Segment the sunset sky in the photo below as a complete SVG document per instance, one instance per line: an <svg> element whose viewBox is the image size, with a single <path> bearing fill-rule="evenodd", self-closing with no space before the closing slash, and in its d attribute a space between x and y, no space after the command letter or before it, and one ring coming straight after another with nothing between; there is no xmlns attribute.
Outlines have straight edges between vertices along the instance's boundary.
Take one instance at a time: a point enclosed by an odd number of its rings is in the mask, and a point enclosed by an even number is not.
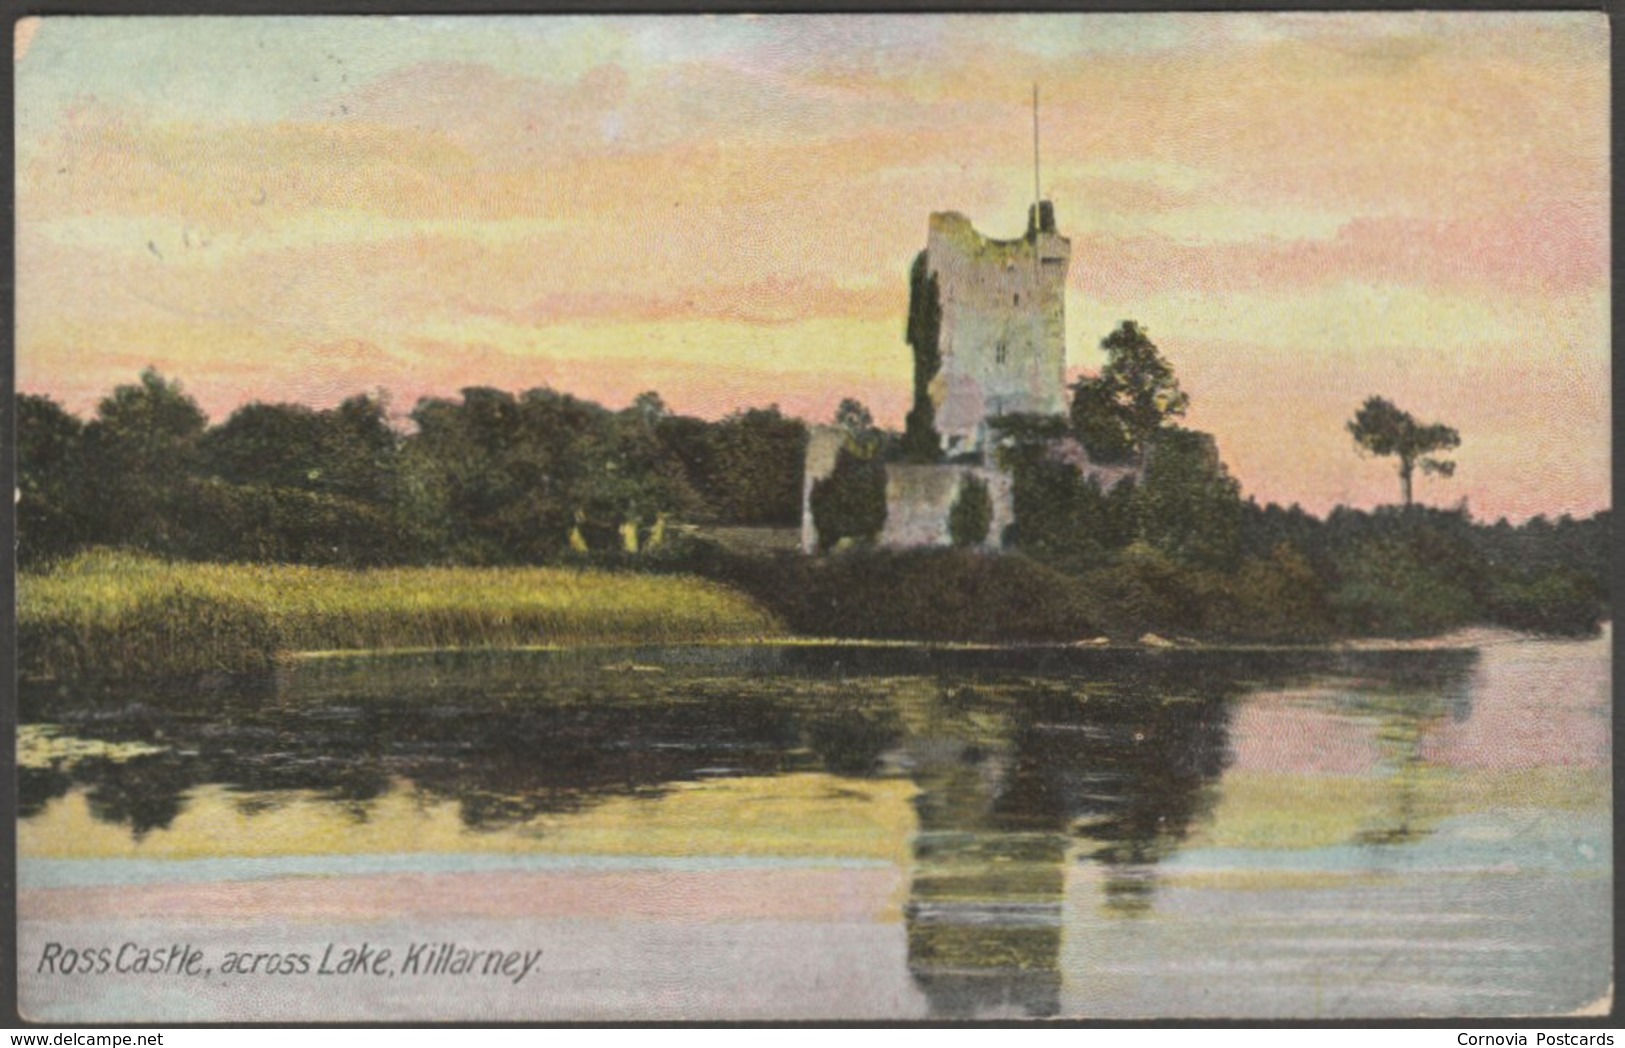
<svg viewBox="0 0 1625 1048"><path fill-rule="evenodd" d="M150 363L182 382L217 422L251 399L326 404L382 386L402 414L421 396L482 384L517 390L545 384L618 406L653 388L677 411L710 416L769 403L816 422L853 395L898 427L910 397L906 274L935 210L960 210L989 236L1019 236L1033 191L1031 85L1042 92L1042 186L1074 248L1066 313L1071 366L1097 369L1100 339L1123 318L1140 321L1172 362L1193 402L1188 424L1212 432L1247 494L1313 509L1398 501L1393 462L1359 459L1343 425L1368 394L1461 430L1455 479L1418 479L1418 498L1451 506L1466 497L1476 517L1587 514L1610 504L1608 23L1595 13L1460 13L479 18L48 18L17 31L17 384L88 416L100 396Z"/></svg>

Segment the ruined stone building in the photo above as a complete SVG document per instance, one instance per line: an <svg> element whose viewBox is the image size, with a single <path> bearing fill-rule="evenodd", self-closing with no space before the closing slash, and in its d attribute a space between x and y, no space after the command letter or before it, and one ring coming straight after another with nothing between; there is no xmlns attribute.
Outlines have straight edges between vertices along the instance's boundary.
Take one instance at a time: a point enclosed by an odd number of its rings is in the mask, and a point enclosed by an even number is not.
<svg viewBox="0 0 1625 1048"><path fill-rule="evenodd" d="M1042 200L1029 209L1027 234L1015 240L994 240L979 233L965 216L950 211L930 215L927 245L914 265L908 337L915 357L915 399L907 440L917 447L935 442L939 462L886 464L886 521L878 543L892 549L950 544L949 514L968 477L985 483L992 506L985 548L1002 549L1006 529L1014 522L1011 478L996 465L989 420L1007 414L1065 415L1067 408L1065 377L1065 286L1070 260L1070 242L1057 231L1052 203ZM812 553L818 546L810 499L813 485L832 472L845 435L838 428L820 428L811 434L804 480L803 549Z"/></svg>
<svg viewBox="0 0 1625 1048"><path fill-rule="evenodd" d="M923 267L932 280L914 287L913 295L936 293L940 310L937 341L941 368L925 382L936 429L948 457L983 451L988 445L987 419L1008 413L1055 415L1066 413L1065 285L1070 261L1070 241L1057 233L1052 203L1045 201L1030 210L1027 235L1017 240L994 240L980 234L962 214L947 212L931 214Z"/></svg>

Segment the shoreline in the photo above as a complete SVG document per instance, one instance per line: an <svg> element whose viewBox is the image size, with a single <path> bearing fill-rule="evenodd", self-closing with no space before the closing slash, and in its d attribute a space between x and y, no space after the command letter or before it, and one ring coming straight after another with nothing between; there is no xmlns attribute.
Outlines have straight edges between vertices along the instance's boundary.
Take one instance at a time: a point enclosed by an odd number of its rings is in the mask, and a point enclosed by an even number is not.
<svg viewBox="0 0 1625 1048"><path fill-rule="evenodd" d="M1092 640L1068 642L987 642L873 638L786 636L679 641L643 640L614 640L535 644L302 649L274 653L269 668L381 658L420 656L600 653L607 655L648 650L763 649L824 649L1012 653L1016 652L1130 654L1179 654L1358 653L1470 651L1487 647L1569 640L1579 642L1595 639L1598 634L1576 637L1530 633L1495 627L1469 627L1427 637L1394 638L1356 637L1301 644L1207 641L1186 638L1127 641ZM71 683L95 677L34 675L21 673L18 680L32 684ZM629 663L604 667L631 672L662 669ZM1611 630L1611 620L1602 621L1601 633ZM242 671L223 671L229 676Z"/></svg>
<svg viewBox="0 0 1625 1048"><path fill-rule="evenodd" d="M1010 578L981 578L981 562L969 566L973 598L928 585L908 601L866 605L860 582L856 591L797 594L788 609L754 587L697 576L551 568L412 568L370 572L277 565L174 564L136 555L103 552L84 556L47 575L29 577L19 585L17 671L24 682L63 682L206 678L335 660L464 652L620 652L654 649L825 649L965 652L1258 653L1468 650L1540 637L1506 627L1474 624L1427 636L1315 636L1311 639L1222 639L1226 634L1270 636L1277 624L1240 619L1205 635L1120 622L1110 601L1084 616L1074 600L1059 600L1025 564ZM840 613L797 621L795 599L812 608L829 601Z"/></svg>
<svg viewBox="0 0 1625 1048"><path fill-rule="evenodd" d="M1595 637L1548 636L1495 627L1470 627L1432 636L1403 638L1346 638L1303 644L1182 639L1148 643L1144 641L996 642L797 636L704 640L671 643L631 641L584 642L577 644L528 644L505 646L453 647L414 646L371 649L317 649L283 652L276 657L279 664L360 658L440 654L606 652L658 649L701 649L822 648L982 652L1057 651L1078 652L1143 653L1312 652L1461 651L1501 645L1560 640L1587 640ZM1605 633L1611 624L1605 620L1601 627Z"/></svg>

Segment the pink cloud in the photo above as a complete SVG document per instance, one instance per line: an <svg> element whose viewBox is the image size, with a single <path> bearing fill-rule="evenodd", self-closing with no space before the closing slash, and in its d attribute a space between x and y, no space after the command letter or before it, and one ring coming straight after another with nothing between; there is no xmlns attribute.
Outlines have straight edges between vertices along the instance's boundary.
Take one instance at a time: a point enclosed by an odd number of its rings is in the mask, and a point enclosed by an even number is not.
<svg viewBox="0 0 1625 1048"><path fill-rule="evenodd" d="M1352 280L1432 288L1561 293L1607 286L1610 261L1606 201L1553 200L1515 211L1450 218L1360 217L1347 222L1330 240L1295 239L1193 244L1158 235L1112 238L1078 238L1074 245L1080 261L1073 269L1075 286L1089 295L1111 299L1170 290L1211 293L1297 289Z"/></svg>
<svg viewBox="0 0 1625 1048"><path fill-rule="evenodd" d="M901 419L909 385L836 370L779 375L742 350L737 360L541 361L485 344L492 318L517 327L700 319L766 327L815 317L891 321L900 360L909 268L933 209L962 209L992 236L1019 235L1029 186L1027 98L1033 78L1044 81L1046 174L1065 229L1083 230L1086 211L1108 214L1113 229L1233 208L1355 216L1328 238L1185 243L1170 235L1074 235L1073 288L1173 335L1136 304L1154 294L1252 295L1267 326L1271 294L1343 283L1394 285L1416 300L1438 290L1477 302L1601 292L1609 282L1606 27L1600 22L1528 36L1523 21L1437 32L1360 15L1266 41L1226 37L1224 46L1070 52L1065 41L1010 41L983 19L781 22L740 33L740 47L686 51L687 59L622 49L572 82L449 62L404 66L281 121L254 122L223 100L219 117L171 124L106 101L69 107L51 130L18 146L18 378L84 408L150 361L183 378L217 415L250 398L325 401L384 385L401 403L475 382L520 389L544 383L616 404L653 387L681 410L713 415L771 401L812 419L827 418L841 395L861 395L883 419ZM1441 350L1413 330L1414 344L1298 358L1246 345L1164 343L1197 401L1191 423L1210 429L1251 492L1316 507L1392 500L1390 470L1353 457L1340 425L1355 402L1376 391L1460 425L1467 442L1457 480L1424 489L1434 502L1467 496L1481 514L1584 511L1606 503L1609 487L1608 371L1567 345L1554 363L1537 345ZM1538 343L1546 317L1525 326Z"/></svg>
<svg viewBox="0 0 1625 1048"><path fill-rule="evenodd" d="M793 323L823 317L878 319L904 316L907 308L907 290L901 279L890 285L847 288L814 281L798 281L772 277L744 284L693 286L666 294L625 290L554 290L519 308L506 308L466 298L457 304L461 312L520 324L533 325L580 320L614 323L709 319L764 325Z"/></svg>

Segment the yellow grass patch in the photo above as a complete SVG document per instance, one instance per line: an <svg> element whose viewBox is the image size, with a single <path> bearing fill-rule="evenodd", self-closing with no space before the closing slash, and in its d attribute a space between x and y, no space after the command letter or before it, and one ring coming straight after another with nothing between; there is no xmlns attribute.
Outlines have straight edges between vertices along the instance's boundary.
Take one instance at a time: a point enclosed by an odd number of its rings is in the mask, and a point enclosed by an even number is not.
<svg viewBox="0 0 1625 1048"><path fill-rule="evenodd" d="M289 565L171 563L122 553L96 552L81 556L47 573L21 575L18 588L20 658L26 672L63 675L94 667L134 673L252 668L281 653L308 650L501 647L598 643L669 644L763 638L784 632L773 616L748 598L724 586L695 578L536 567L473 568L440 567L357 570Z"/></svg>

